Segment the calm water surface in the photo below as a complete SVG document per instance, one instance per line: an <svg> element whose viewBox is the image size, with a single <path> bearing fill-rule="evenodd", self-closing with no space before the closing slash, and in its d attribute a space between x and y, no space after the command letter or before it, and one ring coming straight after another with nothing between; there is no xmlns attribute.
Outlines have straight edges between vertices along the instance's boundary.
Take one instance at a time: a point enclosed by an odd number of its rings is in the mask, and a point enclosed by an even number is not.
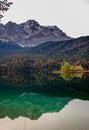
<svg viewBox="0 0 89 130"><path fill-rule="evenodd" d="M87 74L70 74L72 75L67 74L61 75L57 74L45 73L23 74L14 74L8 73L10 74L4 74L0 76L0 130L89 130L89 75Z"/></svg>

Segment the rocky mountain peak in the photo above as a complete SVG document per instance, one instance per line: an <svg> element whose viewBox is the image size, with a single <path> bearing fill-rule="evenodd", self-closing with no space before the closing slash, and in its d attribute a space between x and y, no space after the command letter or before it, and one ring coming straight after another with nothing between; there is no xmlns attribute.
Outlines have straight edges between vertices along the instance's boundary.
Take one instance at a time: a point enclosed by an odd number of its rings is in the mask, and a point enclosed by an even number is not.
<svg viewBox="0 0 89 130"><path fill-rule="evenodd" d="M37 21L33 20L29 20L23 23L19 24L12 22L11 21L6 24L7 25L2 25L1 23L0 28L0 39L2 35L7 37L8 38L9 36L9 39L13 39L12 40L20 45L27 47L34 46L36 46L45 42L52 41L62 41L72 39L69 37L61 30L56 26L44 26L40 25Z"/></svg>
<svg viewBox="0 0 89 130"><path fill-rule="evenodd" d="M29 20L25 23L28 25L33 27L34 26L40 26L40 25L37 21L33 20Z"/></svg>
<svg viewBox="0 0 89 130"><path fill-rule="evenodd" d="M40 24L34 20L28 20L24 25L24 31L29 34L31 35L31 33L36 33L40 28Z"/></svg>
<svg viewBox="0 0 89 130"><path fill-rule="evenodd" d="M11 31L15 31L18 27L18 24L17 24L14 22L9 21L5 26L5 29L8 31L13 30Z"/></svg>
<svg viewBox="0 0 89 130"><path fill-rule="evenodd" d="M52 31L54 35L59 36L59 35L64 37L65 36L66 37L67 36L66 33L65 33L60 29L56 26L47 26L47 27L51 33Z"/></svg>
<svg viewBox="0 0 89 130"><path fill-rule="evenodd" d="M16 23L11 21L10 20L7 24L6 22L6 25L11 26L16 25Z"/></svg>

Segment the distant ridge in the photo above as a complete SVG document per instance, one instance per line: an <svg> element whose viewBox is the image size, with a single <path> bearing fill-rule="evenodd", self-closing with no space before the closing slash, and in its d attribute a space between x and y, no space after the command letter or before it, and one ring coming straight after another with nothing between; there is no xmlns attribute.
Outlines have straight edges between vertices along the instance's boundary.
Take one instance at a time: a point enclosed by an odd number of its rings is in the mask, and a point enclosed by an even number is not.
<svg viewBox="0 0 89 130"><path fill-rule="evenodd" d="M30 52L34 54L46 55L53 56L59 56L59 57L67 60L67 58L71 58L72 62L74 60L84 59L87 60L85 59L89 60L89 36L84 36L86 37L80 37L78 38L65 41L61 41L49 42L45 43L33 48L30 48Z"/></svg>

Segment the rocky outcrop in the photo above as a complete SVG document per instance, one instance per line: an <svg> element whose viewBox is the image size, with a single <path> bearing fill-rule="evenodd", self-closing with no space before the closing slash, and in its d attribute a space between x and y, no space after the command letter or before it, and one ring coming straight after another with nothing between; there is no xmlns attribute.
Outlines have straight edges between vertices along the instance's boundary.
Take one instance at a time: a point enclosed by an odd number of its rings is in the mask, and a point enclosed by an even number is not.
<svg viewBox="0 0 89 130"><path fill-rule="evenodd" d="M0 40L11 41L15 42L22 46L27 47L31 47L36 46L42 43L44 43L50 41L62 41L72 39L69 37L61 30L56 26L42 26L37 22L34 20L27 20L29 21L19 24L17 24L13 22L8 22L6 25L0 24Z"/></svg>

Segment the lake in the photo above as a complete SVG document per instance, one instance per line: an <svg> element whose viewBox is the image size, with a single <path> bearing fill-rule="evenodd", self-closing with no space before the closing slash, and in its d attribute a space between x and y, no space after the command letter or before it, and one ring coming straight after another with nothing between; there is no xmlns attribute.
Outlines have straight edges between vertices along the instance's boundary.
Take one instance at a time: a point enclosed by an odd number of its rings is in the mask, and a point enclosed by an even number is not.
<svg viewBox="0 0 89 130"><path fill-rule="evenodd" d="M74 74L64 74L64 75L49 73L39 73L41 72L35 73L35 72L31 74L24 73L26 74L21 73L15 74L17 73L9 73L0 75L0 130L89 130L89 74L87 73L82 74L78 73Z"/></svg>

